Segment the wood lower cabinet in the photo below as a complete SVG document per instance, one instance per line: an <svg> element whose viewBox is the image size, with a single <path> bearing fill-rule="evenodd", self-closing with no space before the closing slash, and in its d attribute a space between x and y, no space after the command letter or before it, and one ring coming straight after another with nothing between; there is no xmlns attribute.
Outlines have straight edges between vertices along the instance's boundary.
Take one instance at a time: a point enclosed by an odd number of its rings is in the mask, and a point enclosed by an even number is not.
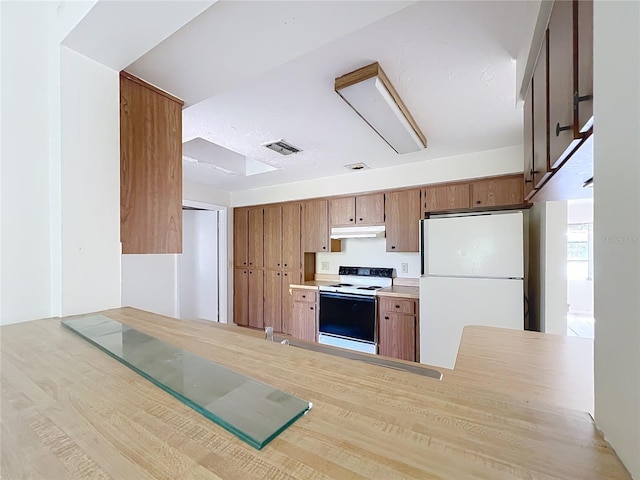
<svg viewBox="0 0 640 480"><path fill-rule="evenodd" d="M445 185L438 185L431 187L427 187L422 190L422 198L423 208L425 213L430 212L460 209L465 209L470 207L470 191L468 182L459 184Z"/></svg>
<svg viewBox="0 0 640 480"><path fill-rule="evenodd" d="M249 278L248 269L235 269L234 274L234 292L233 296L234 312L234 321L237 325L244 326L249 326L249 307L248 303L249 299Z"/></svg>
<svg viewBox="0 0 640 480"><path fill-rule="evenodd" d="M182 253L182 101L124 71L120 75L120 235L123 254L149 254Z"/></svg>
<svg viewBox="0 0 640 480"><path fill-rule="evenodd" d="M520 205L524 203L523 186L524 184L522 175L516 175L511 177L499 177L475 181L471 185L471 203L473 207L492 207L497 206Z"/></svg>
<svg viewBox="0 0 640 480"><path fill-rule="evenodd" d="M249 278L248 283L248 326L256 328L263 328L264 322L263 318L264 312L264 270L258 269L249 269L248 274Z"/></svg>
<svg viewBox="0 0 640 480"><path fill-rule="evenodd" d="M385 194L385 198L386 252L419 252L419 222L421 218L420 197L420 189L414 190L404 190Z"/></svg>
<svg viewBox="0 0 640 480"><path fill-rule="evenodd" d="M302 271L290 271L286 270L282 272L282 333L291 335L292 321L293 297L290 292L290 284L296 284L302 281Z"/></svg>
<svg viewBox="0 0 640 480"><path fill-rule="evenodd" d="M280 270L265 270L264 275L264 302L263 325L265 327L272 326L275 332L282 332L282 302L283 284L282 280L283 274Z"/></svg>
<svg viewBox="0 0 640 480"><path fill-rule="evenodd" d="M414 299L393 297L379 297L379 309L378 354L409 361L419 361L418 301Z"/></svg>
<svg viewBox="0 0 640 480"><path fill-rule="evenodd" d="M291 289L292 303L292 312L290 324L290 333L292 337L311 342L316 341L317 323L317 292L309 289Z"/></svg>

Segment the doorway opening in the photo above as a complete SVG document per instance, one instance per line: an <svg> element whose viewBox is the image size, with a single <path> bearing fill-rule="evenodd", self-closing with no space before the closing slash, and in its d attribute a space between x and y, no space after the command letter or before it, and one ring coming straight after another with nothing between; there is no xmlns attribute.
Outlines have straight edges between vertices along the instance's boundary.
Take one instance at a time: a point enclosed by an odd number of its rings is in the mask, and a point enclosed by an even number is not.
<svg viewBox="0 0 640 480"><path fill-rule="evenodd" d="M593 339L595 322L593 304L593 199L583 199L581 200L569 200L567 206L567 301L568 305L567 322L567 335Z"/></svg>

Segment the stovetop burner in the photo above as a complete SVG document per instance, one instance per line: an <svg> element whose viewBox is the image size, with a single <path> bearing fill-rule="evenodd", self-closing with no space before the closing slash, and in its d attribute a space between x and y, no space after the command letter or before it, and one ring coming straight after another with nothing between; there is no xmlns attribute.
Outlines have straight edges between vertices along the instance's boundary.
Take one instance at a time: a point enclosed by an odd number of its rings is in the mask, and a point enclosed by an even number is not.
<svg viewBox="0 0 640 480"><path fill-rule="evenodd" d="M357 287L357 289L362 290L375 290L383 288L382 286L359 286L361 287Z"/></svg>
<svg viewBox="0 0 640 480"><path fill-rule="evenodd" d="M332 287L351 287L355 285L348 283L336 283L338 284L329 285Z"/></svg>

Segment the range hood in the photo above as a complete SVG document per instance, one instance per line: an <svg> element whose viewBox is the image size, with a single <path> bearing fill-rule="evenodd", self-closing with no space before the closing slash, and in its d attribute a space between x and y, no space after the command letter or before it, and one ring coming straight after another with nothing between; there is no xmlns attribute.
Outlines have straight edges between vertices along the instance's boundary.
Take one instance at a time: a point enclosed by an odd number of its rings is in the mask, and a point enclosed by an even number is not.
<svg viewBox="0 0 640 480"><path fill-rule="evenodd" d="M339 227L331 227L331 238L334 239L359 238L381 238L385 237L385 225L379 226L361 226Z"/></svg>

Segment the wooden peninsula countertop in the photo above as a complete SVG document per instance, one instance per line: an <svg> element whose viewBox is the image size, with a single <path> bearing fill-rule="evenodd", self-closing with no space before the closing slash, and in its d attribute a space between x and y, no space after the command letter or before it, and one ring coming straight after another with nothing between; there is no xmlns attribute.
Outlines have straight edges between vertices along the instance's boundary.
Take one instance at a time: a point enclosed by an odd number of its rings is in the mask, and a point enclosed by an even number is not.
<svg viewBox="0 0 640 480"><path fill-rule="evenodd" d="M0 327L2 345L2 478L55 479L276 479L568 479L630 479L628 473L586 413L519 397L453 378L444 381L266 341L240 332L245 329L208 322L176 320L130 308L120 308L102 314L313 403L313 408L261 451L254 449L60 325L60 319L47 319ZM490 374L482 369L491 367L491 355L478 366L477 376ZM465 350L461 345L459 361L463 360Z"/></svg>

